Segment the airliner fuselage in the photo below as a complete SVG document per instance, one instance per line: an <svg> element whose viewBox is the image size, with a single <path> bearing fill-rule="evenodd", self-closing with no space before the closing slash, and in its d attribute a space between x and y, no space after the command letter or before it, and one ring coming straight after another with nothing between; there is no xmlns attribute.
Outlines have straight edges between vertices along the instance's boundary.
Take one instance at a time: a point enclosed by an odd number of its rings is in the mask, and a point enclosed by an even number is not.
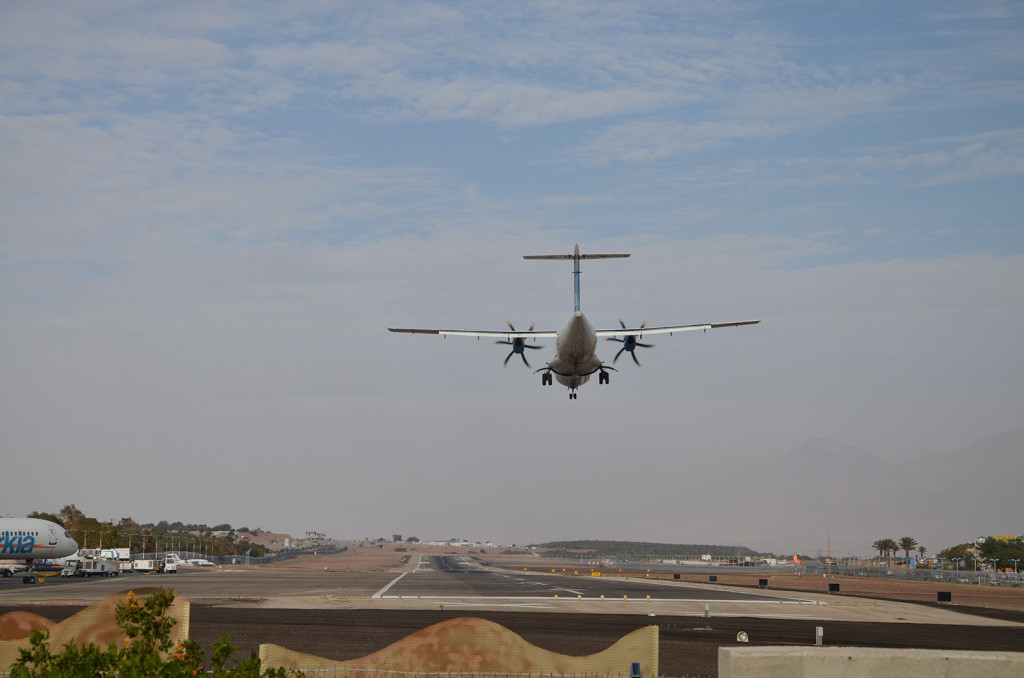
<svg viewBox="0 0 1024 678"><path fill-rule="evenodd" d="M33 577L31 570L33 561L59 558L71 555L78 551L78 544L63 527L51 521L33 518L0 518L0 574L9 578L16 572L27 570L26 581Z"/></svg>

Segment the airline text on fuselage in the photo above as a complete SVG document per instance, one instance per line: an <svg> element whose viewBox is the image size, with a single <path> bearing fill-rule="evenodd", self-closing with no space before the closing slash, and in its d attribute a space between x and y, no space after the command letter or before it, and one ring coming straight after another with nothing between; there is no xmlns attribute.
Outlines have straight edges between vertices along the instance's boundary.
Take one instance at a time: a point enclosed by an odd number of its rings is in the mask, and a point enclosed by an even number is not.
<svg viewBox="0 0 1024 678"><path fill-rule="evenodd" d="M0 535L0 555L5 554L25 554L32 553L37 539L33 536L17 535Z"/></svg>

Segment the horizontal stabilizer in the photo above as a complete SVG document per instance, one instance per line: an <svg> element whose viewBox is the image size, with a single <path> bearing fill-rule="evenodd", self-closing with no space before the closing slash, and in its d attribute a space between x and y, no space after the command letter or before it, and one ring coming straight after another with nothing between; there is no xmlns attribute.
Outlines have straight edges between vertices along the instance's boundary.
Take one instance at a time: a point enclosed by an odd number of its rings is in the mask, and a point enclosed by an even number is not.
<svg viewBox="0 0 1024 678"><path fill-rule="evenodd" d="M573 254L563 255L559 254L557 255L523 255L523 259L546 260L572 260L578 257ZM629 258L631 255L627 253L619 253L615 254L579 254L578 259L593 259L616 258Z"/></svg>

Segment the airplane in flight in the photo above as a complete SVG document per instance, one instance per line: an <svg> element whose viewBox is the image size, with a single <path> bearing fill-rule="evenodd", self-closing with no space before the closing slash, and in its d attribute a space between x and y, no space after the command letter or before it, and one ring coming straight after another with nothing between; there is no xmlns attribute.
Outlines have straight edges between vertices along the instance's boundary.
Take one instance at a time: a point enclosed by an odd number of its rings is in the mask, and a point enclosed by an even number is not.
<svg viewBox="0 0 1024 678"><path fill-rule="evenodd" d="M595 330L581 310L580 299L580 261L586 259L626 258L631 254L580 254L578 243L572 254L540 255L523 255L526 260L573 260L574 312L558 331L534 331L532 324L529 331L518 331L508 322L509 331L499 330L491 331L400 328L388 328L391 332L448 336L491 337L500 339L494 343L511 346L511 350L505 359L505 366L513 355L519 354L528 368L525 349L541 349L545 347L525 342L539 338L555 338L556 353L553 359L534 373L542 373L542 385L551 385L553 378L568 388L570 399L577 399L577 389L588 381L593 374L598 373L600 384L609 384L609 370L618 371L596 356L597 338L623 343L612 363L624 352L629 352L636 364L640 364L635 355L636 347L653 348L654 344L642 343L638 340L648 335L680 332L758 324L759 320L658 327L628 328L620 318L620 329Z"/></svg>
<svg viewBox="0 0 1024 678"><path fill-rule="evenodd" d="M11 577L17 572L25 572L22 581L27 584L35 583L34 561L55 559L73 555L78 551L78 544L63 527L54 522L33 518L0 518L0 573L5 577Z"/></svg>

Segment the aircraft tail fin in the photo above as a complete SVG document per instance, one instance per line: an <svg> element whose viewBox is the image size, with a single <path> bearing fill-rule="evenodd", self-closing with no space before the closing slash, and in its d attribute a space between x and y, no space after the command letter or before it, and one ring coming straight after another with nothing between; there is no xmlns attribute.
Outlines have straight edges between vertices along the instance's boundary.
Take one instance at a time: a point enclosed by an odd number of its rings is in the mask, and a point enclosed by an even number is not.
<svg viewBox="0 0 1024 678"><path fill-rule="evenodd" d="M575 298L574 311L580 311L580 303L579 260L584 259L626 258L631 255L627 253L601 254L580 254L578 243L574 249L574 253L565 255L560 254L550 255L524 255L523 259L544 260L574 260L574 294Z"/></svg>

